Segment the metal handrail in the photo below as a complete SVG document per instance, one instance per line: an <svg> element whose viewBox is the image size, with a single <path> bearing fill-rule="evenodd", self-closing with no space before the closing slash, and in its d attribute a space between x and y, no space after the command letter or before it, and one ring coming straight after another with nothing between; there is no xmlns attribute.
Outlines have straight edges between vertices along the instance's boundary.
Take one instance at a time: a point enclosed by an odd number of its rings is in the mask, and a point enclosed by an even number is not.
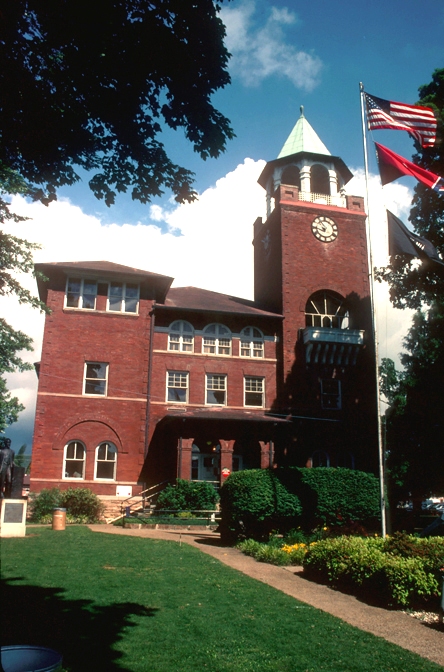
<svg viewBox="0 0 444 672"><path fill-rule="evenodd" d="M151 499L159 494L166 486L169 482L169 480L166 480L148 488L137 494L122 500L121 505L121 518L123 515L125 509L131 508L137 504L143 503L142 509L146 508L145 507L145 502ZM149 495L146 494L156 489L156 491ZM136 500L129 504L127 503L132 500ZM157 490L161 486L165 486L159 490Z"/></svg>

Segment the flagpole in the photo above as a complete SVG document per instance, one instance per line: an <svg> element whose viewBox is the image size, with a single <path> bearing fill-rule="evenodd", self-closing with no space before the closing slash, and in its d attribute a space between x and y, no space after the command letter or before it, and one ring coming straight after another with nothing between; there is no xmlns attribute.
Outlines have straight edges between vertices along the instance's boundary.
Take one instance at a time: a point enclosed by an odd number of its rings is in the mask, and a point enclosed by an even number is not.
<svg viewBox="0 0 444 672"><path fill-rule="evenodd" d="M374 274L372 248L370 232L369 184L368 161L365 120L364 89L362 82L359 83L360 91L361 113L364 158L365 180L366 187L365 194L365 210L367 214L367 219L366 234L367 238L371 304L372 326L372 332L375 350L376 400L377 423L378 445L378 458L380 490L381 527L382 537L386 538L386 516L385 493L384 456L382 437L382 427L380 409L379 374L379 354L377 330L375 301L374 294Z"/></svg>

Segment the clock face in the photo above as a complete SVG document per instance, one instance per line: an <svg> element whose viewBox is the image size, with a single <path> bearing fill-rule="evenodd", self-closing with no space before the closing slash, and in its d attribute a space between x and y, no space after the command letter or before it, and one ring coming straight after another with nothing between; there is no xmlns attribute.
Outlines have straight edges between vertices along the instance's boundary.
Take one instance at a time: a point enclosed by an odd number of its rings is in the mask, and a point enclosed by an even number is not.
<svg viewBox="0 0 444 672"><path fill-rule="evenodd" d="M335 240L338 234L338 228L335 222L330 218L323 216L317 216L312 223L312 231L315 237L322 242L331 242Z"/></svg>

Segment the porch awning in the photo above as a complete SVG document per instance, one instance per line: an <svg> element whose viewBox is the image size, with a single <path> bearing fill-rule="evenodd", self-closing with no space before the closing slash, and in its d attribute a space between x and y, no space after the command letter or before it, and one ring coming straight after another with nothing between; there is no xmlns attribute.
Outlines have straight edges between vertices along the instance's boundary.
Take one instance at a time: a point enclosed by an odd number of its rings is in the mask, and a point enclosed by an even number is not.
<svg viewBox="0 0 444 672"><path fill-rule="evenodd" d="M169 409L163 418L168 419L184 419L208 421L246 422L257 423L280 424L287 424L291 423L291 419L273 416L263 413L257 413L245 411L236 411L217 409L197 409L193 410L177 409Z"/></svg>

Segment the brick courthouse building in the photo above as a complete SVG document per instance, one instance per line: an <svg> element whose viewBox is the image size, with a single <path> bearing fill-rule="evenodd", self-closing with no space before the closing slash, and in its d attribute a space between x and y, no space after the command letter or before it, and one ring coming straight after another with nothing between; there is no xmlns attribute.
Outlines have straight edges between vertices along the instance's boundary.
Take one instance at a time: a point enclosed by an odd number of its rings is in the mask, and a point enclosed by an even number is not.
<svg viewBox="0 0 444 672"><path fill-rule="evenodd" d="M135 494L143 488L176 477L220 483L229 471L287 464L315 466L344 466L373 472L377 465L375 378L364 205L361 197L347 195L344 186L353 176L340 158L331 155L302 114L277 159L268 163L259 178L267 197L267 219L254 222L254 302L193 287L171 288L172 278L104 261L36 264L50 280L39 284L40 295L52 311L46 318L41 362L33 448L31 488L84 486L103 496Z"/></svg>

